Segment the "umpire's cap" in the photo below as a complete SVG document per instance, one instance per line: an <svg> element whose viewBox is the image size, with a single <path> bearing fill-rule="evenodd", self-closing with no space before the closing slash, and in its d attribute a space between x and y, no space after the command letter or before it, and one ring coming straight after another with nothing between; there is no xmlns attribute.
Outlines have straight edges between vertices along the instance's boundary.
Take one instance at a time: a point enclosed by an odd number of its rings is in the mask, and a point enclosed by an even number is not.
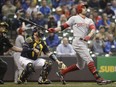
<svg viewBox="0 0 116 87"><path fill-rule="evenodd" d="M0 22L0 27L5 27L5 29L1 30L0 31L1 32L7 32L7 30L9 26L6 22Z"/></svg>
<svg viewBox="0 0 116 87"><path fill-rule="evenodd" d="M9 27L8 23L4 22L2 22L1 21L0 26L5 26L7 29Z"/></svg>

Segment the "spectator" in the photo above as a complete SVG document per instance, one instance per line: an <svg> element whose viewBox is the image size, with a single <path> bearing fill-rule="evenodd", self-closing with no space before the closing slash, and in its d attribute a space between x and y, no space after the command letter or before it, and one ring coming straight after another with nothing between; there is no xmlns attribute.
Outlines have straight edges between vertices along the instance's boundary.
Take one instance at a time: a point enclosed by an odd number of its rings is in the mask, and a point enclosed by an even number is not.
<svg viewBox="0 0 116 87"><path fill-rule="evenodd" d="M109 0L99 0L99 4L100 8L104 10L106 8L108 1Z"/></svg>
<svg viewBox="0 0 116 87"><path fill-rule="evenodd" d="M73 3L74 5L74 1L72 0L60 0L59 6L64 6L65 5L69 7L70 8Z"/></svg>
<svg viewBox="0 0 116 87"><path fill-rule="evenodd" d="M107 5L104 11L104 13L107 13L108 17L109 18L113 18L111 17L116 15L115 14L113 10L111 8L111 3L107 3Z"/></svg>
<svg viewBox="0 0 116 87"><path fill-rule="evenodd" d="M48 21L47 25L49 29L50 28L53 27L57 27L57 21L56 23L55 19L53 15L50 15Z"/></svg>
<svg viewBox="0 0 116 87"><path fill-rule="evenodd" d="M111 3L112 4L111 8L114 12L116 17L116 0L112 0Z"/></svg>
<svg viewBox="0 0 116 87"><path fill-rule="evenodd" d="M105 33L108 34L113 34L113 36L116 40L116 24L113 22L111 22L110 26L107 32Z"/></svg>
<svg viewBox="0 0 116 87"><path fill-rule="evenodd" d="M62 43L58 45L56 49L56 53L58 57L69 56L67 57L72 56L76 56L76 52L74 50L72 46L68 41L68 38L67 37L63 37L62 42Z"/></svg>
<svg viewBox="0 0 116 87"><path fill-rule="evenodd" d="M62 14L59 21L57 22L58 26L60 26L67 21L67 19L65 15L63 14Z"/></svg>
<svg viewBox="0 0 116 87"><path fill-rule="evenodd" d="M99 0L89 0L88 2L88 6L91 8L99 8Z"/></svg>
<svg viewBox="0 0 116 87"><path fill-rule="evenodd" d="M53 8L57 8L59 6L60 0L51 0L52 6Z"/></svg>
<svg viewBox="0 0 116 87"><path fill-rule="evenodd" d="M109 27L111 22L110 19L109 19L107 14L105 13L102 14L102 18L98 23L98 27L102 25L106 28L106 32Z"/></svg>
<svg viewBox="0 0 116 87"><path fill-rule="evenodd" d="M25 16L24 18L28 20L32 20L32 16L27 12L26 11ZM26 22L26 24L27 24L27 23Z"/></svg>
<svg viewBox="0 0 116 87"><path fill-rule="evenodd" d="M13 18L12 23L13 21L12 25L12 29L16 31L16 29L20 27L21 25L21 21L18 19L23 16L24 16L24 12L21 10L17 10L17 13L16 11L15 16L17 17Z"/></svg>
<svg viewBox="0 0 116 87"><path fill-rule="evenodd" d="M105 53L110 54L108 55L113 55L113 53L116 53L116 41L114 39L112 34L108 34L110 35L107 35L107 39L105 43L104 48Z"/></svg>
<svg viewBox="0 0 116 87"><path fill-rule="evenodd" d="M2 20L2 6L4 5L5 1L6 0L0 0L0 20Z"/></svg>
<svg viewBox="0 0 116 87"><path fill-rule="evenodd" d="M78 4L73 4L70 9L70 15L72 16L76 15L77 11L76 10L76 5Z"/></svg>
<svg viewBox="0 0 116 87"><path fill-rule="evenodd" d="M20 1L15 1L16 11L14 12L16 12L20 11L25 12L23 8L22 9L22 5Z"/></svg>
<svg viewBox="0 0 116 87"><path fill-rule="evenodd" d="M40 12L38 12L34 14L35 16L35 17L32 21L41 26L45 27L47 24L47 22L44 18L43 14Z"/></svg>
<svg viewBox="0 0 116 87"><path fill-rule="evenodd" d="M98 56L104 55L104 49L103 51L104 47L104 42L101 38L100 40L98 33L95 37L95 38L92 42L92 50L97 56L100 55Z"/></svg>
<svg viewBox="0 0 116 87"><path fill-rule="evenodd" d="M97 38L98 36L100 40L105 40L106 39L105 32L105 27L104 26L100 26L99 28L99 32L95 35L97 35Z"/></svg>
<svg viewBox="0 0 116 87"><path fill-rule="evenodd" d="M41 2L40 11L40 13L41 11L45 18L46 18L51 14L51 10L49 6L47 5L47 1L46 0L42 0Z"/></svg>
<svg viewBox="0 0 116 87"><path fill-rule="evenodd" d="M67 18L68 18L70 17L70 13L69 9L67 5L63 5L62 7L62 11L63 13L66 17Z"/></svg>
<svg viewBox="0 0 116 87"><path fill-rule="evenodd" d="M30 5L31 4L31 0L24 0L22 3L22 8L26 11Z"/></svg>
<svg viewBox="0 0 116 87"><path fill-rule="evenodd" d="M4 5L2 6L2 10L3 20L7 20L9 18L7 17L13 18L16 10L16 7L12 4L10 0L6 0Z"/></svg>
<svg viewBox="0 0 116 87"><path fill-rule="evenodd" d="M36 7L36 3L35 2L31 2L30 6L27 8L26 12L30 14L31 15L33 13L38 12L38 8Z"/></svg>
<svg viewBox="0 0 116 87"><path fill-rule="evenodd" d="M63 14L62 9L61 7L57 7L56 10L55 14L54 15L56 21L58 22L60 20L60 16Z"/></svg>
<svg viewBox="0 0 116 87"><path fill-rule="evenodd" d="M98 29L99 28L98 25L99 20L101 20L101 16L99 14L97 9L92 9L91 15L92 13L93 17L93 21L94 21L97 28Z"/></svg>
<svg viewBox="0 0 116 87"><path fill-rule="evenodd" d="M60 44L60 40L57 34L53 33L49 33L49 35L46 39L46 42L50 49L54 51L55 49L56 51L56 47Z"/></svg>

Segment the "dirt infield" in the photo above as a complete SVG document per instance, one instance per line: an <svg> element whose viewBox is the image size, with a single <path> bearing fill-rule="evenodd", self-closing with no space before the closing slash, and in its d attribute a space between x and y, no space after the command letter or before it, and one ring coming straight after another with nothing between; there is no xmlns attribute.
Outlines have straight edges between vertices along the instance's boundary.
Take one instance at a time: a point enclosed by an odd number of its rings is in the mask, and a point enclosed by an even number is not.
<svg viewBox="0 0 116 87"><path fill-rule="evenodd" d="M63 85L59 82L52 82L52 84L47 85L43 84L45 85L38 85L38 83L36 82L29 82L25 84L19 84L21 85L15 84L12 82L7 82L3 85L0 85L0 87L116 87L116 83L114 83L106 85L98 85L94 82L67 82L67 84L65 85Z"/></svg>

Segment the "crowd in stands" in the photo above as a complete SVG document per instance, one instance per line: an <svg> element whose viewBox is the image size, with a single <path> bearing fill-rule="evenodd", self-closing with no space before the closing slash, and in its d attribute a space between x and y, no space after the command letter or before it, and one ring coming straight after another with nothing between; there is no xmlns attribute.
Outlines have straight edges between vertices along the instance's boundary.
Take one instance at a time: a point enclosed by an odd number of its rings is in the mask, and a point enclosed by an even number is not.
<svg viewBox="0 0 116 87"><path fill-rule="evenodd" d="M91 51L97 55L102 55L106 54L113 55L116 53L116 0L0 0L0 21L5 21L10 25L9 30L9 36L13 38L10 39L16 39L16 33L12 33L15 32L16 32L17 28L21 27L22 21L19 20L20 17L24 17L24 18L33 22L46 28L47 29L52 27L56 27L61 25L62 23L66 22L69 17L77 14L76 9L78 3L86 3L88 6L88 10L87 8L88 14L87 12L87 17L91 18L94 22L96 26L96 33L93 39L88 44ZM61 39L65 36L68 36L69 43L71 44L72 36L73 31L71 30L71 26L69 29L62 31L65 32L65 31L67 32L62 34L61 32L60 32L56 34L52 34L48 33L45 29L45 35L43 39L46 41L47 45L55 51L57 46L61 43ZM27 23L25 23L25 29L30 28L30 30L32 26ZM55 50L54 48L55 46Z"/></svg>

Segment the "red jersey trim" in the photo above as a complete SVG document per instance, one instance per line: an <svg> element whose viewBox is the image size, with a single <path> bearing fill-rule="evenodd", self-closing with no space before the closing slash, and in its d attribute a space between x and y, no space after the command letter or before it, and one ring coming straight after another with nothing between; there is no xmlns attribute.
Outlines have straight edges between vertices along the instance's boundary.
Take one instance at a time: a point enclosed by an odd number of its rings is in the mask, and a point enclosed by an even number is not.
<svg viewBox="0 0 116 87"><path fill-rule="evenodd" d="M91 29L96 29L95 25L93 24L89 26L89 29L93 30Z"/></svg>
<svg viewBox="0 0 116 87"><path fill-rule="evenodd" d="M64 27L64 29L68 28L70 26L66 23L65 22L62 26Z"/></svg>

